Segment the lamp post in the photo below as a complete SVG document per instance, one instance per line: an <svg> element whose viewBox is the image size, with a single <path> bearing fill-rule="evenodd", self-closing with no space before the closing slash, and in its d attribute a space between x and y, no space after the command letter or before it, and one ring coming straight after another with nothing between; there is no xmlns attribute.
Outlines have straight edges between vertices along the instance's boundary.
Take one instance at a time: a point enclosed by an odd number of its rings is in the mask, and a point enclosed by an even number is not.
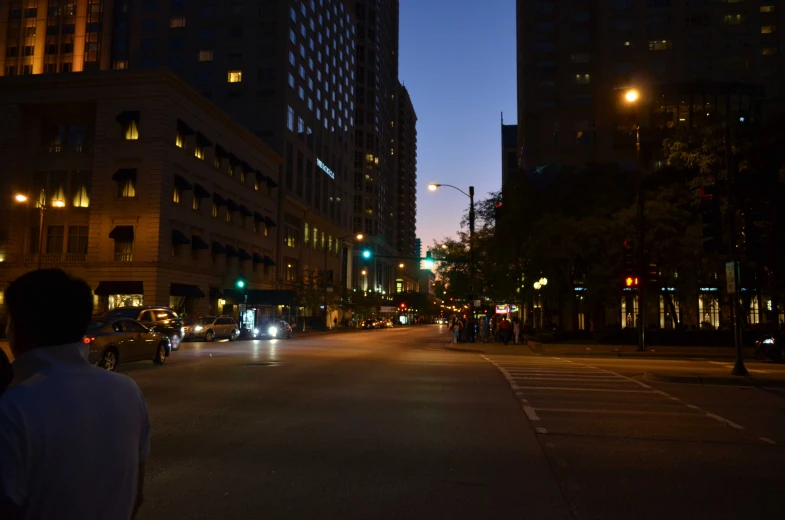
<svg viewBox="0 0 785 520"><path fill-rule="evenodd" d="M46 200L46 193L44 188L41 192L43 196L39 202L39 226L38 249L37 269L41 270L42 266L43 243L44 231L44 213L48 206ZM18 203L25 203L30 201L30 197L21 193L19 193L14 196L14 200ZM61 208L65 207L65 202L61 200L52 200L52 207Z"/></svg>
<svg viewBox="0 0 785 520"><path fill-rule="evenodd" d="M328 317L327 298L327 270L328 248L324 248L324 275L323 300L325 321L326 327L330 328L329 327L329 323L327 321ZM337 238L336 237L336 241L340 243L342 241L349 238L354 238L359 241L364 239L364 234L357 234L355 235L348 235Z"/></svg>
<svg viewBox="0 0 785 520"><path fill-rule="evenodd" d="M625 92L624 100L635 108L636 162L637 192L636 198L637 216L637 240L638 244L637 257L637 264L638 276L643 282L643 275L645 271L644 260L644 225L645 227L643 188L643 172L641 166L640 116L640 93L634 89L630 89ZM639 283L638 288L638 325L637 329L638 335L638 351L645 351L645 283Z"/></svg>
<svg viewBox="0 0 785 520"><path fill-rule="evenodd" d="M441 187L449 187L458 191L470 199L469 216L469 221L470 235L469 239L470 253L470 294L470 298L474 299L475 267L475 248L474 244L475 224L474 188L473 186L469 186L468 193L455 186L447 184L432 183L427 186L430 191L435 191Z"/></svg>

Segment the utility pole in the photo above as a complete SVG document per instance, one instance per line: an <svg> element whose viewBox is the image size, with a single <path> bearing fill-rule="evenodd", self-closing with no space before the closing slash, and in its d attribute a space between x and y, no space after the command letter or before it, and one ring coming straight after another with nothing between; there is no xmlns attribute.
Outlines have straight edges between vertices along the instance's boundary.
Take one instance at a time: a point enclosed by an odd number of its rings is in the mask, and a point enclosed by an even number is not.
<svg viewBox="0 0 785 520"><path fill-rule="evenodd" d="M728 237L729 253L732 264L732 274L734 278L736 292L728 294L729 298L736 358L731 374L739 376L748 376L749 374L744 363L740 321L740 313L738 291L740 291L741 284L736 231L736 183L735 166L732 155L731 144L732 137L729 119L724 122L724 143L727 178L728 200ZM730 113L726 108L726 113Z"/></svg>
<svg viewBox="0 0 785 520"><path fill-rule="evenodd" d="M640 110L638 110L638 120L635 127L636 135L636 158L637 180L637 236L638 247L637 251L638 291L638 322L637 326L638 336L638 351L645 351L645 289L647 280L643 276L646 270L644 251L645 221L643 185L643 171L641 165L640 114Z"/></svg>
<svg viewBox="0 0 785 520"><path fill-rule="evenodd" d="M474 238L475 232L475 223L474 186L469 186L468 192L470 200L469 218L470 236L469 240L470 244L470 300L476 299L475 289L476 277L475 250L475 242ZM474 303L472 300L469 304L473 307Z"/></svg>

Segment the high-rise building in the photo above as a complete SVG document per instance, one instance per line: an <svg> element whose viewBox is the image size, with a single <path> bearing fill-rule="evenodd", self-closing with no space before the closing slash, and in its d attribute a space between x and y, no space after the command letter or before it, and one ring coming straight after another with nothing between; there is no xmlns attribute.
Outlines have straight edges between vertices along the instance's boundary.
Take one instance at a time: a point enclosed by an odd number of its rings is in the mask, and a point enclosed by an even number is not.
<svg viewBox="0 0 785 520"><path fill-rule="evenodd" d="M305 272L326 269L344 284L350 279L351 205L354 146L356 31L352 0L306 0L203 2L144 0L13 0L0 4L0 76L87 71L91 69L125 69L136 71L162 67L173 71L284 157L278 219L280 224L278 264L292 267L298 281ZM377 33L370 25L364 40L377 40ZM386 23L378 34L389 45ZM377 91L367 95L372 102L380 106ZM395 12L395 43L397 49L397 16ZM391 61L381 56L386 66ZM282 279L284 286L292 280Z"/></svg>
<svg viewBox="0 0 785 520"><path fill-rule="evenodd" d="M673 125L690 124L689 118L660 105L660 85L690 82L695 83L737 82L760 85L765 88L766 104L783 106L785 91L785 10L776 0L762 0L758 2L693 0L681 2L669 0L611 0L579 4L546 0L517 0L517 54L519 149L523 168L530 172L549 164L580 164L592 162L624 162L631 159L627 136L617 131L619 121L621 89L635 86L641 93L641 103L655 111L668 113ZM702 89L689 88L694 93Z"/></svg>
<svg viewBox="0 0 785 520"><path fill-rule="evenodd" d="M415 257L419 258L423 258L422 253L422 241L420 238L416 238L415 241ZM418 267L420 264L420 262L418 262Z"/></svg>
<svg viewBox="0 0 785 520"><path fill-rule="evenodd" d="M394 292L398 261L393 257L397 255L395 237L397 221L394 194L398 174L395 135L395 127L397 118L398 68L398 40L399 0L356 0L354 5L357 24L356 68L355 155L353 206L353 230L365 234L367 246L375 251L371 260L355 258L365 266L366 276L356 275L355 286L365 291L379 292L388 297Z"/></svg>
<svg viewBox="0 0 785 520"><path fill-rule="evenodd" d="M519 172L518 165L518 146L517 142L518 130L518 125L505 125L502 118L501 127L501 139L502 147L501 154L502 173L502 186L506 185L509 179L514 179Z"/></svg>
<svg viewBox="0 0 785 520"><path fill-rule="evenodd" d="M416 128L417 116L411 99L405 86L399 85L397 98L398 104L397 122L394 133L397 145L397 170L395 191L397 222L395 227L396 249L401 256L408 257L415 257L416 227L416 193L417 171L417 133Z"/></svg>

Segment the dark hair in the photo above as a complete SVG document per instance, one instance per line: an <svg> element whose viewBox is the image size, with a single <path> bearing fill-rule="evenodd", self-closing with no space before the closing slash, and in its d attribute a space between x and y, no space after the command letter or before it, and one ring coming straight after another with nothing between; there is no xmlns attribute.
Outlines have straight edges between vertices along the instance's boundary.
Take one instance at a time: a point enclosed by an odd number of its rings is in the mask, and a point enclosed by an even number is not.
<svg viewBox="0 0 785 520"><path fill-rule="evenodd" d="M91 320L93 309L93 299L90 287L83 280L74 278L60 269L43 269L27 273L14 280L5 291L5 303L14 328L14 335L28 339L34 346L40 347L57 345L76 342L82 339ZM44 315L45 308L53 310Z"/></svg>

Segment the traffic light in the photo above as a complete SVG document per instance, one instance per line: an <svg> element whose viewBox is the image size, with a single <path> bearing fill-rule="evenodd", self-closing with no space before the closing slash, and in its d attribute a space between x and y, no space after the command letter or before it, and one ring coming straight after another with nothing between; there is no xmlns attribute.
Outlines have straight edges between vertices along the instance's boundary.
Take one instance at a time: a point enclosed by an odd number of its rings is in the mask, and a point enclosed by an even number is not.
<svg viewBox="0 0 785 520"><path fill-rule="evenodd" d="M637 277L627 276L625 279L625 283L626 287L636 287L639 285L639 281Z"/></svg>
<svg viewBox="0 0 785 520"><path fill-rule="evenodd" d="M494 214L495 222L498 223L498 222L502 216L502 202L497 202L494 207Z"/></svg>
<svg viewBox="0 0 785 520"><path fill-rule="evenodd" d="M424 261L426 269L427 268L429 268L433 267L434 263L433 256L432 258L432 254L430 251L426 251L426 256Z"/></svg>
<svg viewBox="0 0 785 520"><path fill-rule="evenodd" d="M367 259L371 258L372 254L370 250L369 249L365 249L364 251L363 249L362 256L363 258Z"/></svg>
<svg viewBox="0 0 785 520"><path fill-rule="evenodd" d="M702 224L703 242L703 247L706 252L711 253L721 253L723 248L722 233L722 223L719 200L716 185L701 186L700 193L701 197L700 208Z"/></svg>
<svg viewBox="0 0 785 520"><path fill-rule="evenodd" d="M633 241L624 240L622 246L623 244L623 266L624 274L629 275L635 272L634 245Z"/></svg>
<svg viewBox="0 0 785 520"><path fill-rule="evenodd" d="M246 281L241 277L236 280L235 285L237 289L244 290L246 287Z"/></svg>
<svg viewBox="0 0 785 520"><path fill-rule="evenodd" d="M401 309L405 309L406 308L406 304L405 303L401 303L400 306Z"/></svg>

